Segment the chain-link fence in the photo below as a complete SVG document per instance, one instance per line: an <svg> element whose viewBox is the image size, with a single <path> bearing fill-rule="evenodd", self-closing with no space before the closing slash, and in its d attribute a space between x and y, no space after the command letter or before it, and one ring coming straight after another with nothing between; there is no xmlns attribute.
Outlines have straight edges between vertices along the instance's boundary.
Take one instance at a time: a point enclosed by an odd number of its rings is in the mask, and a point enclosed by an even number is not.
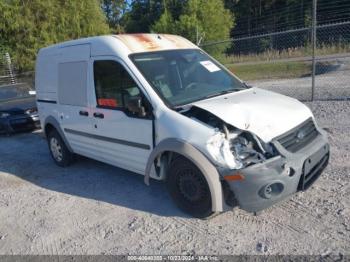
<svg viewBox="0 0 350 262"><path fill-rule="evenodd" d="M1 49L0 51L0 85L9 84L15 84L16 82L14 75L14 71L12 65L10 56L8 52L1 52Z"/></svg>
<svg viewBox="0 0 350 262"><path fill-rule="evenodd" d="M346 23L341 23L337 25L330 25L322 26L317 29L316 54L316 66L315 99L350 99L350 22Z"/></svg>
<svg viewBox="0 0 350 262"><path fill-rule="evenodd" d="M282 93L303 100L309 100L350 99L350 22L333 23L315 27L316 38L313 42L313 26L304 28L253 36L243 37L203 44L202 47L225 65L240 78L252 85ZM217 53L220 48L226 50L224 55ZM314 89L313 86L313 76L314 78Z"/></svg>
<svg viewBox="0 0 350 262"><path fill-rule="evenodd" d="M0 49L0 86L5 86L17 84L25 84L29 86L33 89L34 89L34 72L32 71L19 73L13 65L11 59L10 55L8 52L2 51Z"/></svg>

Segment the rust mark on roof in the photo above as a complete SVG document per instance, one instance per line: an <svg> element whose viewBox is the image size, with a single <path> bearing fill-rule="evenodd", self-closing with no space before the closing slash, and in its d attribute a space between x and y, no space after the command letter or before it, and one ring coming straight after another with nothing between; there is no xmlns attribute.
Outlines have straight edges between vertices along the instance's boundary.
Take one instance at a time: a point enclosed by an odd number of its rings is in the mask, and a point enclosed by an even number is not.
<svg viewBox="0 0 350 262"><path fill-rule="evenodd" d="M179 36L174 35L160 34L122 34L114 36L121 41L128 47L131 52L144 52L151 51L164 50L184 48L195 48L195 45L189 41Z"/></svg>
<svg viewBox="0 0 350 262"><path fill-rule="evenodd" d="M183 45L187 46L189 41L183 38L177 37L179 36L171 35L163 35L163 37L174 44L175 46L180 47L185 46Z"/></svg>
<svg viewBox="0 0 350 262"><path fill-rule="evenodd" d="M148 49L155 49L159 48L159 45L152 39L151 39L150 35L142 34L133 34L135 35L130 35L139 41L141 43Z"/></svg>

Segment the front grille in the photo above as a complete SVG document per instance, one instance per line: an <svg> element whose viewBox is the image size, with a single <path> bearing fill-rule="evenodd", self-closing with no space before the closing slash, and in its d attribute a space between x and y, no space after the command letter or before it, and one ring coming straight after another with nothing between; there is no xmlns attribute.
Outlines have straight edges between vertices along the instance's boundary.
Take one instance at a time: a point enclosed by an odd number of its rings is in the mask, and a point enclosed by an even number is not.
<svg viewBox="0 0 350 262"><path fill-rule="evenodd" d="M304 166L303 168L303 172L300 179L298 187L299 192L300 191L304 191L310 187L317 179L320 176L322 172L326 167L328 163L329 159L329 154L326 154L309 172L305 174L304 170L305 168Z"/></svg>
<svg viewBox="0 0 350 262"><path fill-rule="evenodd" d="M319 134L312 119L309 119L296 128L282 136L282 137L278 139L278 142L287 150L293 153L294 153L301 149L313 141L318 135Z"/></svg>

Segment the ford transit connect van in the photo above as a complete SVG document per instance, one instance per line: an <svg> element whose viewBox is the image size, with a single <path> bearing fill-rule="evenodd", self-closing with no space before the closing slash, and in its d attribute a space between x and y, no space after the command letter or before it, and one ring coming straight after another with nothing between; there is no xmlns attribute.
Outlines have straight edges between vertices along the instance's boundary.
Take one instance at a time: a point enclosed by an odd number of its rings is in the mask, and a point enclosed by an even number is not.
<svg viewBox="0 0 350 262"><path fill-rule="evenodd" d="M39 51L36 64L36 80L37 102L42 127L45 132L53 160L60 166L69 166L75 153L144 175L145 183L149 184L150 178L165 181L170 194L179 208L193 216L203 218L237 206L250 212L258 212L295 193L309 188L325 168L329 158L329 147L325 133L317 124L310 110L304 105L295 99L261 89L248 86L198 47L182 37L162 34L127 34L121 35L95 37L71 41L44 48Z"/></svg>

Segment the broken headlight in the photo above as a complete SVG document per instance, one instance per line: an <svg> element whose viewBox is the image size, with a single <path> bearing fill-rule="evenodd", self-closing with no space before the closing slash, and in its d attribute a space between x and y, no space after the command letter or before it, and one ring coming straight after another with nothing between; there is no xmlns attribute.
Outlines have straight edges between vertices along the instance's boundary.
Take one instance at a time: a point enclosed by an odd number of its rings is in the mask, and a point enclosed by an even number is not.
<svg viewBox="0 0 350 262"><path fill-rule="evenodd" d="M207 149L213 160L220 166L232 169L239 169L254 164L264 161L269 154L268 151L272 149L267 145L263 144L258 138L251 134L246 132L239 132L227 134L226 135L218 131L207 143Z"/></svg>
<svg viewBox="0 0 350 262"><path fill-rule="evenodd" d="M246 166L252 164L258 163L266 159L265 157L260 151L257 145L257 141L251 136L250 139L242 135L241 135L236 138L231 140L230 143L230 148L232 153L237 160L241 162L243 166Z"/></svg>
<svg viewBox="0 0 350 262"><path fill-rule="evenodd" d="M226 139L224 134L219 132L218 132L208 140L207 145L207 150L212 158L219 166L226 167L232 169L238 169L243 167L242 162L237 159L234 156L231 151L230 146L229 140Z"/></svg>

